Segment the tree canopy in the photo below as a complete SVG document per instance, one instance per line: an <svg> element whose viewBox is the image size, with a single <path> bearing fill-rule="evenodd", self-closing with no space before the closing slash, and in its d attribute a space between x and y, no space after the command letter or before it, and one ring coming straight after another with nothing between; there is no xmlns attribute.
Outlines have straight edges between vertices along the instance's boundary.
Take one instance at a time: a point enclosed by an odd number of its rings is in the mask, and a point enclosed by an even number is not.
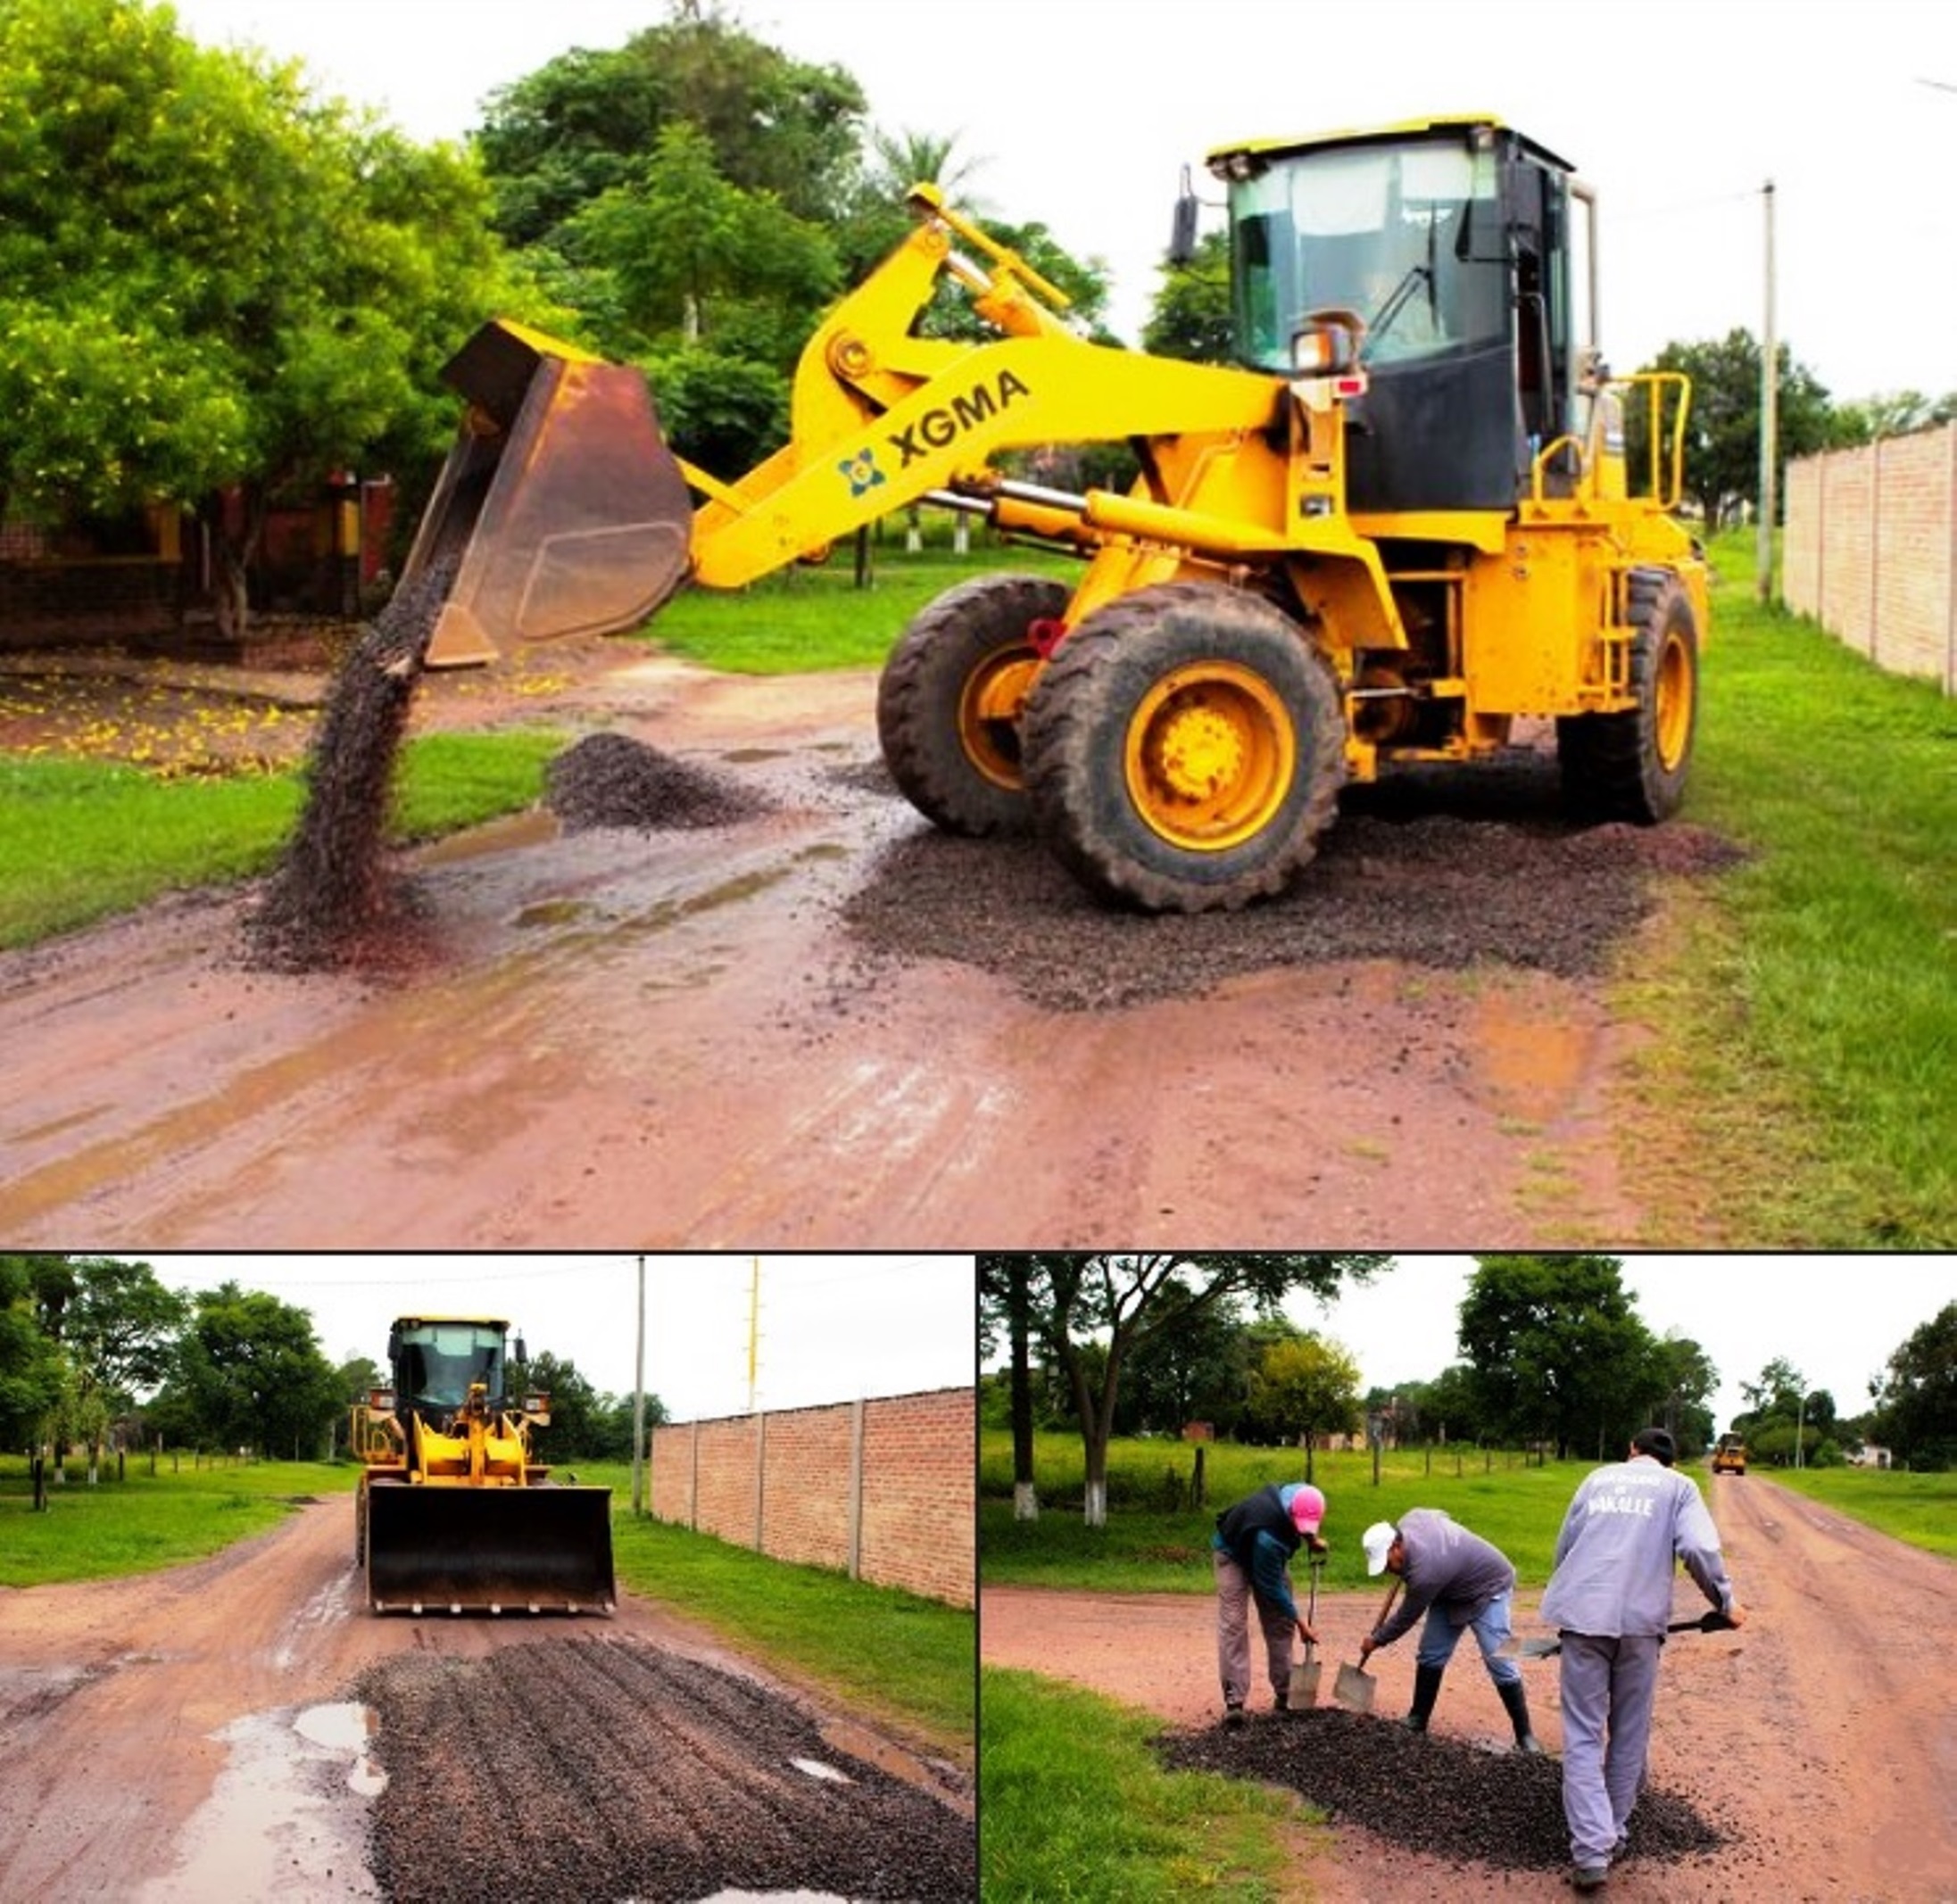
<svg viewBox="0 0 1957 1904"><path fill-rule="evenodd" d="M1957 1302L1952 1302L1920 1327L1895 1351L1876 1386L1874 1429L1901 1460L1918 1469L1944 1469L1957 1462Z"/></svg>
<svg viewBox="0 0 1957 1904"><path fill-rule="evenodd" d="M405 472L431 458L452 426L452 401L441 393L435 373L461 336L516 292L488 227L489 196L474 163L452 146L421 147L310 92L298 68L200 46L179 32L171 9L138 0L12 0L0 12L0 397L11 423L0 450L0 507L112 516L163 501L200 508L216 491L237 487L248 500L239 526L207 510L229 584L220 606L235 623L243 614L242 578L271 494L373 460Z"/></svg>

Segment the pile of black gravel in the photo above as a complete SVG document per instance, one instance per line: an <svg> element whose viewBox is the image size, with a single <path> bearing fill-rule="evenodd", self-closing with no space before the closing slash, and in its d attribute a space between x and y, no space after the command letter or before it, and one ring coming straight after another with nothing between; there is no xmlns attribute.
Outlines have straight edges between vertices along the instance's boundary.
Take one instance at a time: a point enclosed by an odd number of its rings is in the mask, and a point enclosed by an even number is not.
<svg viewBox="0 0 1957 1904"><path fill-rule="evenodd" d="M1413 1852L1504 1868L1550 1868L1569 1864L1570 1848L1561 1800L1561 1762L1551 1756L1492 1751L1436 1734L1415 1735L1396 1720L1356 1715L1334 1707L1321 1707L1287 1717L1260 1717L1236 1733L1222 1728L1164 1735L1157 1748L1171 1768L1200 1770L1289 1787L1334 1816ZM1646 1786L1630 1821L1629 1855L1642 1859L1673 1861L1712 1851L1726 1841L1684 1798Z"/></svg>
<svg viewBox="0 0 1957 1904"><path fill-rule="evenodd" d="M272 969L303 971L355 963L394 922L400 909L386 879L382 849L392 795L393 769L423 657L453 576L451 567L429 567L411 584L404 584L357 641L338 674L315 733L305 773L307 796L297 830L246 928L252 962Z"/></svg>
<svg viewBox="0 0 1957 1904"><path fill-rule="evenodd" d="M752 789L695 764L677 759L621 734L606 733L585 737L554 758L546 768L544 802L568 831L603 828L652 830L704 828L734 824L772 811L771 803Z"/></svg>
<svg viewBox="0 0 1957 1904"><path fill-rule="evenodd" d="M504 1645L478 1660L416 1650L369 1668L352 1690L376 1711L375 1755L390 1776L371 1813L369 1861L382 1894L397 1904L505 1904L510 1899L693 1900L728 1890L831 1892L855 1900L971 1900L977 1896L975 1825L951 1805L827 1743L802 1709L759 1685L635 1642L568 1638Z"/></svg>
<svg viewBox="0 0 1957 1904"><path fill-rule="evenodd" d="M1356 790L1314 860L1285 894L1232 913L1149 915L1099 904L1031 839L970 840L933 832L909 834L884 851L844 907L845 922L873 950L910 959L935 956L975 964L1009 981L1032 1002L1051 1010L1112 1010L1161 998L1190 997L1231 978L1277 968L1384 958L1444 970L1504 964L1577 980L1605 973L1614 951L1652 911L1658 877L1714 874L1745 857L1729 840L1679 822L1652 829L1613 824L1581 828L1526 812L1505 818L1427 808L1402 791L1373 804L1382 789Z"/></svg>

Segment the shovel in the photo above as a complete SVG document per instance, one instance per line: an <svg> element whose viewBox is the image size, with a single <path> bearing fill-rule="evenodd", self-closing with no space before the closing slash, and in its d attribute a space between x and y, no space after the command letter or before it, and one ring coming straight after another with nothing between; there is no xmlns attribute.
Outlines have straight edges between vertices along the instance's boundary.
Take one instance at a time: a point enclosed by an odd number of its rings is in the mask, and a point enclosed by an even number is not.
<svg viewBox="0 0 1957 1904"><path fill-rule="evenodd" d="M1713 1632L1733 1630L1735 1623L1726 1613L1715 1610L1699 1617L1671 1623L1665 1630L1668 1635L1689 1631ZM1562 1652L1561 1636L1555 1638L1531 1639L1501 1649L1505 1655L1528 1660L1555 1657Z"/></svg>
<svg viewBox="0 0 1957 1904"><path fill-rule="evenodd" d="M1295 1711L1314 1706L1317 1700L1323 1664L1315 1658L1315 1643L1306 1641L1305 1644L1303 1660L1291 1667L1289 1692L1289 1707ZM1315 1597L1323 1561L1314 1560L1311 1564L1311 1575L1306 1626L1315 1629Z"/></svg>
<svg viewBox="0 0 1957 1904"><path fill-rule="evenodd" d="M1335 1681L1334 1696L1339 1704L1356 1713L1370 1714L1373 1709L1377 1689L1376 1679L1357 1664L1341 1663ZM1383 1623L1389 1614L1403 1584L1397 1578L1389 1590L1375 1625Z"/></svg>

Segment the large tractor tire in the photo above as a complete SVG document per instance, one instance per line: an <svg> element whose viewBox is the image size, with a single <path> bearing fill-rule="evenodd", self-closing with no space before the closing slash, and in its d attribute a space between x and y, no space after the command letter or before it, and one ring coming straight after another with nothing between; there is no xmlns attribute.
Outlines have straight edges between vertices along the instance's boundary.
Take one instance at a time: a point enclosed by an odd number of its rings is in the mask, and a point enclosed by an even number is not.
<svg viewBox="0 0 1957 1904"><path fill-rule="evenodd" d="M1643 568L1633 571L1629 583L1631 640L1629 677L1638 705L1622 712L1560 718L1556 729L1564 799L1571 812L1582 817L1649 824L1665 821L1676 812L1684 795L1696 731L1699 683L1698 630L1691 599L1680 580L1670 569Z"/></svg>
<svg viewBox="0 0 1957 1904"><path fill-rule="evenodd" d="M1097 895L1153 911L1230 910L1281 890L1308 860L1333 815L1344 775L1346 731L1336 682L1299 625L1267 601L1218 585L1177 583L1139 591L1090 615L1066 638L1034 688L1024 724L1027 781L1037 826L1059 859Z"/></svg>
<svg viewBox="0 0 1957 1904"><path fill-rule="evenodd" d="M974 837L1026 829L1029 824L1018 719L1031 685L1043 665L1028 631L1032 623L1063 617L1070 593L1060 582L1022 574L978 577L941 594L917 616L892 651L880 679L877 725L884 759L901 792L923 814L943 830Z"/></svg>

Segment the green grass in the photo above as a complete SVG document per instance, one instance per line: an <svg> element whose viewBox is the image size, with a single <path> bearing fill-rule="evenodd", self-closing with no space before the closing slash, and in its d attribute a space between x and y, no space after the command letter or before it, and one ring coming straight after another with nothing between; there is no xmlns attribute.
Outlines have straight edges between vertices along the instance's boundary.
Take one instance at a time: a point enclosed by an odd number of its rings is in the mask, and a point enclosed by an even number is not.
<svg viewBox="0 0 1957 1904"><path fill-rule="evenodd" d="M1694 782L1684 816L1748 845L1754 860L1679 906L1619 993L1621 1007L1660 1034L1639 1062L1633 1153L1658 1241L1825 1249L1947 1246L1957 1238L1957 1121L1947 1080L1957 1067L1957 882L1949 876L1957 824L1957 709L1933 684L1885 675L1805 620L1757 603L1749 532L1716 543L1717 587Z"/></svg>
<svg viewBox="0 0 1957 1904"><path fill-rule="evenodd" d="M974 535L972 553L962 559L933 545L916 556L885 547L877 551L872 588L855 588L853 551L841 545L823 567L792 568L739 591L688 590L669 603L646 632L662 649L726 672L757 675L879 666L909 623L939 593L976 575L1009 570L1077 576L1081 565L1066 557L1011 546L990 547Z"/></svg>
<svg viewBox="0 0 1957 1904"><path fill-rule="evenodd" d="M982 1674L981 1889L989 1904L1024 1900L1029 1904L1165 1904L1195 1896L1248 1903L1304 1894L1293 1867L1301 1827L1316 1817L1295 1795L1215 1775L1165 1772L1148 1748L1161 1722L1093 1694L1023 1672L988 1668Z"/></svg>
<svg viewBox="0 0 1957 1904"><path fill-rule="evenodd" d="M981 1568L983 1582L1118 1592L1214 1592L1209 1547L1216 1511L1259 1486L1302 1477L1302 1453L1210 1445L1206 1458L1208 1506L1199 1509L1165 1505L1166 1475L1173 1469L1186 1484L1193 1464L1193 1446L1164 1440L1118 1440L1109 1448L1109 1525L1089 1530L1082 1519L1082 1455L1078 1436L1039 1435L1034 1453L1042 1511L1035 1523L1015 1522L1010 1506L1010 1437L1004 1431L984 1430L980 1437ZM1328 1500L1325 1536L1332 1548L1321 1583L1328 1591L1369 1588L1358 1538L1366 1526L1419 1506L1440 1508L1508 1555L1524 1588L1547 1585L1563 1514L1578 1483L1596 1463L1574 1461L1535 1466L1521 1453L1435 1448L1384 1456L1376 1489L1369 1453L1318 1453L1314 1476Z"/></svg>
<svg viewBox="0 0 1957 1904"><path fill-rule="evenodd" d="M0 948L22 946L141 906L172 890L225 883L264 873L275 864L296 822L303 793L298 772L164 781L128 766L68 759L0 757ZM427 735L409 741L401 757L393 837L401 841L431 837L532 805L541 795L544 763L562 747L562 737L532 729L495 733Z"/></svg>
<svg viewBox="0 0 1957 1904"><path fill-rule="evenodd" d="M862 1710L927 1734L937 1749L969 1763L974 1728L975 1615L971 1611L900 1591L851 1580L837 1571L777 1561L683 1527L630 1516L630 1468L580 1463L579 1481L614 1487L614 1562L620 1585L666 1603L790 1679L807 1679Z"/></svg>
<svg viewBox="0 0 1957 1904"><path fill-rule="evenodd" d="M1750 1471L1746 1485L1760 1480L1792 1489L1907 1544L1939 1554L1957 1557L1957 1473L1925 1474L1846 1467L1773 1471L1770 1479L1758 1467Z"/></svg>
<svg viewBox="0 0 1957 1904"><path fill-rule="evenodd" d="M108 1457L96 1486L86 1486L83 1465L70 1460L66 1484L48 1486L49 1510L34 1513L29 1465L21 1457L0 1457L0 1587L21 1587L145 1573L196 1560L278 1525L297 1501L352 1489L355 1470L344 1464L271 1461L194 1466L191 1455L159 1457L153 1478L146 1453L126 1458L123 1481L116 1481L114 1456Z"/></svg>

